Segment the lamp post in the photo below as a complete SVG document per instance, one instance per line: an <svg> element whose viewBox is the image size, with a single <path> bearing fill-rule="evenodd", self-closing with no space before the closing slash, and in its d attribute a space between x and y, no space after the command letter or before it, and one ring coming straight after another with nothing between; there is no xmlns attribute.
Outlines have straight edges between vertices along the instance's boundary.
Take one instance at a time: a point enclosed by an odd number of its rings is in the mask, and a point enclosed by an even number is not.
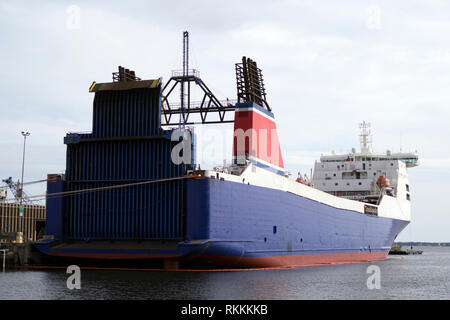
<svg viewBox="0 0 450 320"><path fill-rule="evenodd" d="M30 134L31 133L22 131L21 133L24 138L23 154L22 169L22 175L20 193L20 197L19 216L19 230L22 234L22 239L24 239L23 234L23 215L24 211L23 206L23 199L24 171L25 153L26 139Z"/></svg>

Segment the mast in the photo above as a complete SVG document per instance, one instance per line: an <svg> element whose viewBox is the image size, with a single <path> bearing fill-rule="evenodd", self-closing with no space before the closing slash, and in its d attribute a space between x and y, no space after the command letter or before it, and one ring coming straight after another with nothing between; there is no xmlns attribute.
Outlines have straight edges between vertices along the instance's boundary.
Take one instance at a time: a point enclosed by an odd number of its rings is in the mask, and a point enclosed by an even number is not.
<svg viewBox="0 0 450 320"><path fill-rule="evenodd" d="M360 124L361 134L360 133L361 153L364 154L371 154L372 152L372 139L370 127L371 127L370 123L364 121Z"/></svg>
<svg viewBox="0 0 450 320"><path fill-rule="evenodd" d="M188 31L183 31L183 49L182 74L183 78L187 78L189 71L189 35ZM183 127L185 126L186 120L184 111L185 109L185 81L181 81L180 106L181 111L179 127L181 127L181 121L183 121ZM187 96L188 100L187 104L189 110L190 106L190 83L191 82L187 81Z"/></svg>

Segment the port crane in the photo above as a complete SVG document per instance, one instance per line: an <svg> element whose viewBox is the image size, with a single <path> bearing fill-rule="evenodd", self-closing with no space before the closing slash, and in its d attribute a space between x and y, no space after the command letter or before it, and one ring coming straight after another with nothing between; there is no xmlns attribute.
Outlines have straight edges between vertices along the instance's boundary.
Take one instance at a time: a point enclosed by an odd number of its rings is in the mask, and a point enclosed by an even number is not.
<svg viewBox="0 0 450 320"><path fill-rule="evenodd" d="M18 202L22 198L23 203L28 204L33 204L34 202L29 197L23 190L20 183L19 182L15 183L12 179L12 177L8 177L10 178L4 179L1 181L7 184L7 188L8 186L14 196L14 197Z"/></svg>

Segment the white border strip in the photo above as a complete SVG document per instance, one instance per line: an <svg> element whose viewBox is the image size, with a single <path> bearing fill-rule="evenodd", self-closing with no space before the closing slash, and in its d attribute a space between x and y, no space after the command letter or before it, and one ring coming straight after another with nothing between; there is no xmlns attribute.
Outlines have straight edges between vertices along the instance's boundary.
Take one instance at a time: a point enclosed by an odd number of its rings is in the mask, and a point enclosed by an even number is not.
<svg viewBox="0 0 450 320"><path fill-rule="evenodd" d="M272 117L271 117L263 112L257 109L257 108L252 107L250 108L237 108L235 111L235 112L239 112L252 111L257 113L274 122L275 122L275 119Z"/></svg>
<svg viewBox="0 0 450 320"><path fill-rule="evenodd" d="M249 159L255 161L272 168L278 170L285 172L286 171L285 169L273 164L263 160L259 158L257 158L253 156L249 156Z"/></svg>

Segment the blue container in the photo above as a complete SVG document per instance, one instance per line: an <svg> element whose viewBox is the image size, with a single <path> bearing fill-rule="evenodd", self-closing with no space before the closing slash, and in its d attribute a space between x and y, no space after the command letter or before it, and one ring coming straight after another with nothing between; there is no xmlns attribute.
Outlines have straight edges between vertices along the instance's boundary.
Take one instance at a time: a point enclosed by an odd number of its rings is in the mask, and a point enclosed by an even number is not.
<svg viewBox="0 0 450 320"><path fill-rule="evenodd" d="M50 195L46 200L46 227L45 231L46 235L53 235L55 238L60 239L64 236L64 229L63 218L64 206L65 200L60 194L65 191L64 175L50 174L49 173L47 181L47 194ZM59 197L55 195L59 193ZM56 196L52 196L51 196L52 194Z"/></svg>
<svg viewBox="0 0 450 320"><path fill-rule="evenodd" d="M115 186L184 176L191 166L175 165L171 160L172 149L179 141L171 141L171 131L162 130L160 125L161 87L151 88L136 88L99 91L95 93L93 119L93 132L89 134L68 134L65 139L67 146L66 173L66 191L74 191ZM179 240L185 238L185 190L186 182L182 180L172 180L96 191L82 192L64 197L62 201L63 212L63 238L79 240L83 239L120 240L148 240L152 239ZM194 151L194 143L190 147Z"/></svg>
<svg viewBox="0 0 450 320"><path fill-rule="evenodd" d="M121 181L142 180L167 178L185 174L183 166L175 165L171 160L171 154L173 146L177 143L164 138L158 138L156 139L138 139L123 141L88 141L76 144L69 144L67 150L67 165L66 172L68 181Z"/></svg>
<svg viewBox="0 0 450 320"><path fill-rule="evenodd" d="M67 198L68 213L68 233L67 238L72 239L97 240L151 240L157 239L172 240L184 239L184 221L185 201L184 196L185 180L171 181L110 189L73 195ZM69 185L70 191L121 185L117 183L73 183Z"/></svg>
<svg viewBox="0 0 450 320"><path fill-rule="evenodd" d="M161 129L160 123L161 115L160 86L156 88L143 88L126 90L108 91L100 91L95 93L93 113L93 137L115 137L150 136L159 134Z"/></svg>

